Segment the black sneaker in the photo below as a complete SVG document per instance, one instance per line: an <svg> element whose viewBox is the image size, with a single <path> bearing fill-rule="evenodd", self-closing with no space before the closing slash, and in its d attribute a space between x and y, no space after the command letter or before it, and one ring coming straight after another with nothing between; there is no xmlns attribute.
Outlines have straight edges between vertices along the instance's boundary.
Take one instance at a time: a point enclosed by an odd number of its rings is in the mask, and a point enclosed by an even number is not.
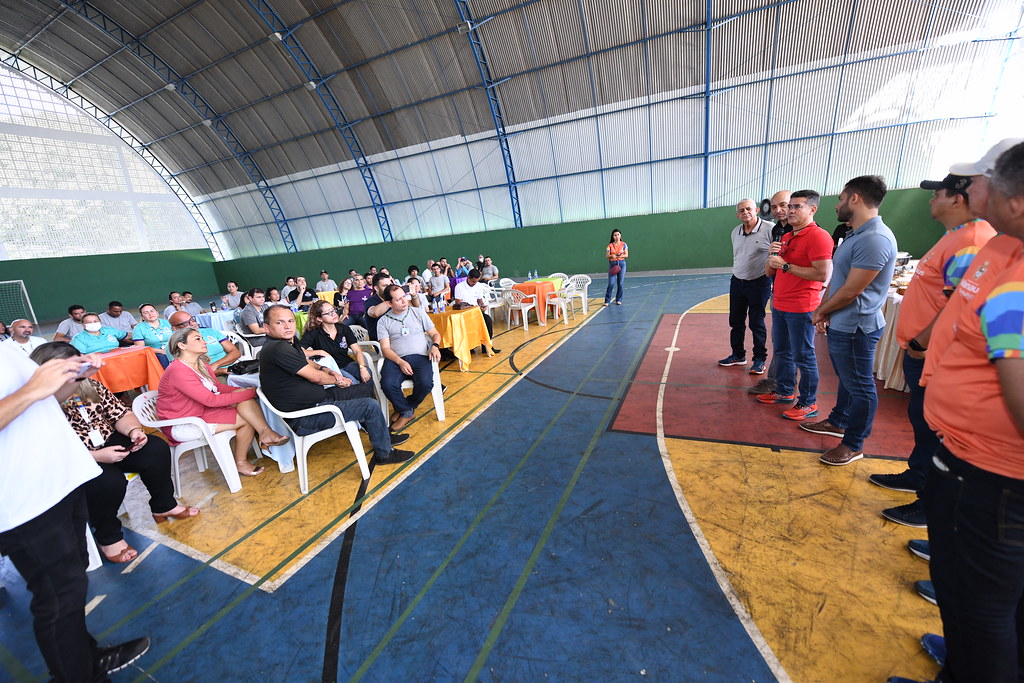
<svg viewBox="0 0 1024 683"><path fill-rule="evenodd" d="M887 489L905 492L916 493L919 487L912 485L908 480L909 471L895 474L873 474L869 476L869 481L874 484Z"/></svg>
<svg viewBox="0 0 1024 683"><path fill-rule="evenodd" d="M883 510L881 515L891 521L904 525L917 528L926 528L927 524L925 512L921 500L917 500L911 503Z"/></svg>
<svg viewBox="0 0 1024 683"><path fill-rule="evenodd" d="M409 460L415 456L415 452L411 451L398 449L393 449L386 457L382 457L380 454L375 454L375 463L382 465L387 465L403 463Z"/></svg>
<svg viewBox="0 0 1024 683"><path fill-rule="evenodd" d="M397 446L407 441L412 436L407 433L392 433L390 436L390 440L392 447Z"/></svg>
<svg viewBox="0 0 1024 683"><path fill-rule="evenodd" d="M930 563L930 548L929 541L925 539L913 539L908 542L908 548L912 554Z"/></svg>
<svg viewBox="0 0 1024 683"><path fill-rule="evenodd" d="M501 349L495 348L496 347L491 347L491 352L494 354L499 354L502 352Z"/></svg>
<svg viewBox="0 0 1024 683"><path fill-rule="evenodd" d="M761 380L755 385L747 389L748 393L756 395L771 393L776 390L776 383L774 379L766 378Z"/></svg>
<svg viewBox="0 0 1024 683"><path fill-rule="evenodd" d="M99 649L98 666L100 670L110 674L123 670L137 660L149 650L151 643L149 637L143 637L110 647Z"/></svg>
<svg viewBox="0 0 1024 683"><path fill-rule="evenodd" d="M730 366L745 366L747 362L744 356L731 355L718 361L718 365L725 367Z"/></svg>

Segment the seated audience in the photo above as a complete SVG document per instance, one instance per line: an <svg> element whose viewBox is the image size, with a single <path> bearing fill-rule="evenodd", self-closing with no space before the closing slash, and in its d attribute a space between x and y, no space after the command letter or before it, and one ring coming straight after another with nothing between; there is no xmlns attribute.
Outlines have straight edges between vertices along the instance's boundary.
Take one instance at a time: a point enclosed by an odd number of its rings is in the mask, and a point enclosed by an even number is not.
<svg viewBox="0 0 1024 683"><path fill-rule="evenodd" d="M256 476L265 470L263 466L257 467L248 461L247 454L253 439L257 434L261 449L286 443L290 437L277 434L267 424L253 389L236 389L216 382L214 372L206 360L206 344L197 330L183 329L175 332L170 339L169 350L174 359L160 379L157 411L160 419L173 419L183 417L198 417L209 424L213 433L233 429L237 432L233 447L237 471L244 476ZM173 444L194 438L195 425L177 425L163 430Z"/></svg>
<svg viewBox="0 0 1024 683"><path fill-rule="evenodd" d="M248 337L247 341L255 347L261 347L265 340L263 328L263 313L267 307L263 290L258 288L252 288L246 292L246 306L241 310L240 324L247 334L260 335L256 337Z"/></svg>
<svg viewBox="0 0 1024 683"><path fill-rule="evenodd" d="M489 282L493 280L497 280L499 277L499 271L497 267L493 265L492 259L488 256L482 257L483 263L483 267L480 268L481 275L480 279L484 282Z"/></svg>
<svg viewBox="0 0 1024 683"><path fill-rule="evenodd" d="M280 411L291 412L328 404L336 405L341 409L346 419L359 422L367 432L375 452L375 463L382 465L400 463L412 458L415 453L394 448L408 439L409 435L389 435L388 426L378 402L372 396L373 386L368 383L354 384L347 378L312 361L295 342L295 321L293 313L285 306L273 306L265 312L264 321L268 339L259 356L261 385L268 400ZM297 434L311 434L334 424L334 415L317 414L288 420L292 428Z"/></svg>
<svg viewBox="0 0 1024 683"><path fill-rule="evenodd" d="M0 321L0 342L5 341L10 338L6 324Z"/></svg>
<svg viewBox="0 0 1024 683"><path fill-rule="evenodd" d="M91 379L82 379L69 386L72 393L61 401L61 407L72 427L101 469L101 473L84 484L90 524L101 552L112 563L127 563L136 558L139 553L124 540L118 511L124 499L127 485L126 473L137 472L150 495L149 505L154 519L157 523L167 522L168 518L185 519L199 515L199 508L181 505L175 500L171 472L171 454L167 443L158 438L149 439L136 415L99 382ZM80 356L77 348L65 342L51 342L41 346L31 354L31 359L40 365L52 359L65 359ZM85 320L96 314L87 314Z"/></svg>
<svg viewBox="0 0 1024 683"><path fill-rule="evenodd" d="M320 280L315 287L316 292L323 292L338 291L338 286L330 277L326 270L322 270L320 274Z"/></svg>
<svg viewBox="0 0 1024 683"><path fill-rule="evenodd" d="M429 279L427 285L427 294L428 302L432 304L436 302L448 299L451 293L449 277L444 274L442 264L438 263L434 263L431 268L433 274Z"/></svg>
<svg viewBox="0 0 1024 683"><path fill-rule="evenodd" d="M183 295L176 291L169 292L168 299L171 304L164 308L162 316L166 319L170 319L171 315L176 312L185 310L185 303Z"/></svg>
<svg viewBox="0 0 1024 683"><path fill-rule="evenodd" d="M311 306L304 333L299 343L304 349L323 351L332 357L343 374L356 382L370 382L371 375L367 364L369 360L363 353L354 334L349 327L341 322L337 310L326 301L316 301ZM355 356L354 361L350 354Z"/></svg>
<svg viewBox="0 0 1024 683"><path fill-rule="evenodd" d="M353 285L347 296L348 302L348 312L347 317L342 321L347 325L358 325L363 327L367 327L365 316L366 301L373 295L373 289L369 286L367 281L364 276L356 274L353 278Z"/></svg>
<svg viewBox="0 0 1024 683"><path fill-rule="evenodd" d="M378 274L378 270L376 266L374 265L370 265L368 272L368 276L369 274L368 280L372 281L372 277Z"/></svg>
<svg viewBox="0 0 1024 683"><path fill-rule="evenodd" d="M82 331L83 327L81 322L82 316L86 313L86 309L82 305L75 304L68 308L69 317L61 322L58 326L54 337L54 341L62 341L69 342L77 334Z"/></svg>
<svg viewBox="0 0 1024 683"><path fill-rule="evenodd" d="M208 328L200 327L197 319L182 310L173 314L169 322L173 331L189 328L198 331L207 345L206 355L210 366L216 375L225 376L229 374L228 367L240 358L241 352L224 332Z"/></svg>
<svg viewBox="0 0 1024 683"><path fill-rule="evenodd" d="M384 299L384 293L388 286L394 283L393 279L389 276L382 274L374 275L373 285L374 293L366 302L366 312L365 316L366 324L369 340L374 341L378 341L377 332L377 326L380 317L390 310L389 304Z"/></svg>
<svg viewBox="0 0 1024 683"><path fill-rule="evenodd" d="M454 297L455 303L467 303L478 306L482 312L489 338L493 336L493 326L492 319L488 312L487 305L491 289L480 281L480 271L474 268L470 270L469 274L465 282L459 283L456 287ZM500 349L492 348L493 353L500 353Z"/></svg>
<svg viewBox="0 0 1024 683"><path fill-rule="evenodd" d="M426 283L420 275L418 267L414 265L410 265L408 268L408 274L404 281L404 284L408 284L410 281L415 280L419 282L421 287L425 287Z"/></svg>
<svg viewBox="0 0 1024 683"><path fill-rule="evenodd" d="M297 288L296 276L287 276L285 286L280 290L281 298L284 302L288 302L290 294Z"/></svg>
<svg viewBox="0 0 1024 683"><path fill-rule="evenodd" d="M441 257L438 262L441 268L441 272L445 277L450 278L455 277L454 270L448 262L446 257Z"/></svg>
<svg viewBox="0 0 1024 683"><path fill-rule="evenodd" d="M169 360L165 350L173 331L168 321L160 318L154 305L146 303L140 306L140 316L143 320L133 328L132 340L136 346L147 346L155 351L161 364L165 369L169 364Z"/></svg>
<svg viewBox="0 0 1024 683"><path fill-rule="evenodd" d="M381 372L381 389L396 411L391 420L391 428L399 432L413 419L417 407L433 388L433 363L440 360L439 346L442 339L430 319L422 309L410 307L406 294L400 286L392 284L385 289L384 293L389 310L381 316L377 326L384 362ZM406 397L400 384L406 379L412 379L414 386L411 394Z"/></svg>
<svg viewBox="0 0 1024 683"><path fill-rule="evenodd" d="M459 257L457 266L455 272L455 278L467 277L469 272L472 268L470 261L465 257Z"/></svg>
<svg viewBox="0 0 1024 683"><path fill-rule="evenodd" d="M183 291L182 294L185 306L184 310L192 315L198 315L206 312L201 306L201 305L193 301L193 296L191 292L187 291Z"/></svg>
<svg viewBox="0 0 1024 683"><path fill-rule="evenodd" d="M25 319L18 319L13 321L8 328L11 337L1 343L13 345L20 349L27 355L46 342L45 338L32 335L34 328L32 323Z"/></svg>
<svg viewBox="0 0 1024 683"><path fill-rule="evenodd" d="M82 354L99 353L110 351L119 347L120 341L128 337L127 332L115 328L103 326L99 315L94 313L86 313L82 318L84 329L71 340L71 344Z"/></svg>
<svg viewBox="0 0 1024 683"><path fill-rule="evenodd" d="M288 296L288 301L300 311L308 311L310 304L317 299L316 295L311 291L307 289L307 284L304 277L300 276L296 277L297 287Z"/></svg>
<svg viewBox="0 0 1024 683"><path fill-rule="evenodd" d="M106 311L100 314L100 321L103 325L124 331L130 333L138 322L130 313L125 312L122 303L116 300L108 303L108 307Z"/></svg>
<svg viewBox="0 0 1024 683"><path fill-rule="evenodd" d="M277 304L278 303L282 303L282 299L280 291L275 287L269 287L265 292L265 302L269 305Z"/></svg>
<svg viewBox="0 0 1024 683"><path fill-rule="evenodd" d="M230 309L236 309L241 307L243 303L241 299L242 295L235 281L227 281L227 287L228 293L221 297L223 303Z"/></svg>
<svg viewBox="0 0 1024 683"><path fill-rule="evenodd" d="M403 288L407 291L410 302L410 306L421 309L425 312L428 312L428 303L426 294L423 291L422 281L419 279L409 280L409 283Z"/></svg>

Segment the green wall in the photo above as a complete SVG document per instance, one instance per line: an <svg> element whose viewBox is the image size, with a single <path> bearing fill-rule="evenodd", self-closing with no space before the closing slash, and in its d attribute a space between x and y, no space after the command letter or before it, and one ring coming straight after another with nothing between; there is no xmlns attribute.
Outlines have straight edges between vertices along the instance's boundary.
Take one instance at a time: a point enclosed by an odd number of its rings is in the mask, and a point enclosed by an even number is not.
<svg viewBox="0 0 1024 683"><path fill-rule="evenodd" d="M221 291L214 277L212 253L207 249L133 253L5 261L0 264L0 280L23 280L37 318L40 322L67 318L67 306L81 304L91 311L101 312L111 300L122 301L138 319L137 306L145 302L155 303L161 310L167 303L167 294L171 288L188 290L199 296ZM0 321L9 322L10 312L0 307Z"/></svg>
<svg viewBox="0 0 1024 683"><path fill-rule="evenodd" d="M723 267L731 266L730 229L738 223L733 207L529 227L377 244L240 259L213 264L220 285L233 278L241 287L282 285L286 274L304 275L312 285L323 268L338 282L352 266L364 272L371 264L388 267L393 274L404 274L411 263L423 267L427 259L446 256L453 267L458 256L466 256L474 261L480 252L491 256L503 276L523 278L528 270L537 269L543 274L557 271L571 274L600 272L605 269L604 252L612 228L619 228L630 247L630 271L669 270L688 268ZM928 204L930 193L917 189L891 191L884 201L882 215L897 237L901 249L920 257L941 235L942 227L929 217ZM818 222L831 233L837 224L834 209L837 197L825 197L817 213Z"/></svg>

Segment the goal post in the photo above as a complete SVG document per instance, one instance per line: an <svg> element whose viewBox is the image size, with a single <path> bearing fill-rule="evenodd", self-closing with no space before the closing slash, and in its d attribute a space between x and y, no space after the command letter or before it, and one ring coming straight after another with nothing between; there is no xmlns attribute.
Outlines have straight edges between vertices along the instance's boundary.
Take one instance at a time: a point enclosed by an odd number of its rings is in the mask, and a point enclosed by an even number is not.
<svg viewBox="0 0 1024 683"><path fill-rule="evenodd" d="M23 280L8 280L0 282L0 320L9 325L13 320L25 318L31 321L34 326L39 326Z"/></svg>

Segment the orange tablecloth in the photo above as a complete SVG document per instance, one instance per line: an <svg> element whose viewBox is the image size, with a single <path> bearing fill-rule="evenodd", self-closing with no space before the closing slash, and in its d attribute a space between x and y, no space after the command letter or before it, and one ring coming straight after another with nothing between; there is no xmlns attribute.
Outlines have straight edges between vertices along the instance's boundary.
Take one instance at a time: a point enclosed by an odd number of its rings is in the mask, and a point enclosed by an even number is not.
<svg viewBox="0 0 1024 683"><path fill-rule="evenodd" d="M522 283L514 284L514 289L519 290L528 295L532 294L536 295L536 309L539 324L546 325L546 305L547 295L556 291L554 282L549 280L532 280Z"/></svg>
<svg viewBox="0 0 1024 683"><path fill-rule="evenodd" d="M460 370L464 371L469 368L472 359L471 350L482 344L490 351L491 341L488 335L482 313L479 307L475 306L471 308L458 310L450 309L440 313L431 313L429 316L442 339L440 346L451 349L460 362Z"/></svg>
<svg viewBox="0 0 1024 683"><path fill-rule="evenodd" d="M148 347L126 347L101 354L105 364L95 375L95 379L115 393L148 385L150 390L155 390L159 383L163 370L154 350Z"/></svg>

